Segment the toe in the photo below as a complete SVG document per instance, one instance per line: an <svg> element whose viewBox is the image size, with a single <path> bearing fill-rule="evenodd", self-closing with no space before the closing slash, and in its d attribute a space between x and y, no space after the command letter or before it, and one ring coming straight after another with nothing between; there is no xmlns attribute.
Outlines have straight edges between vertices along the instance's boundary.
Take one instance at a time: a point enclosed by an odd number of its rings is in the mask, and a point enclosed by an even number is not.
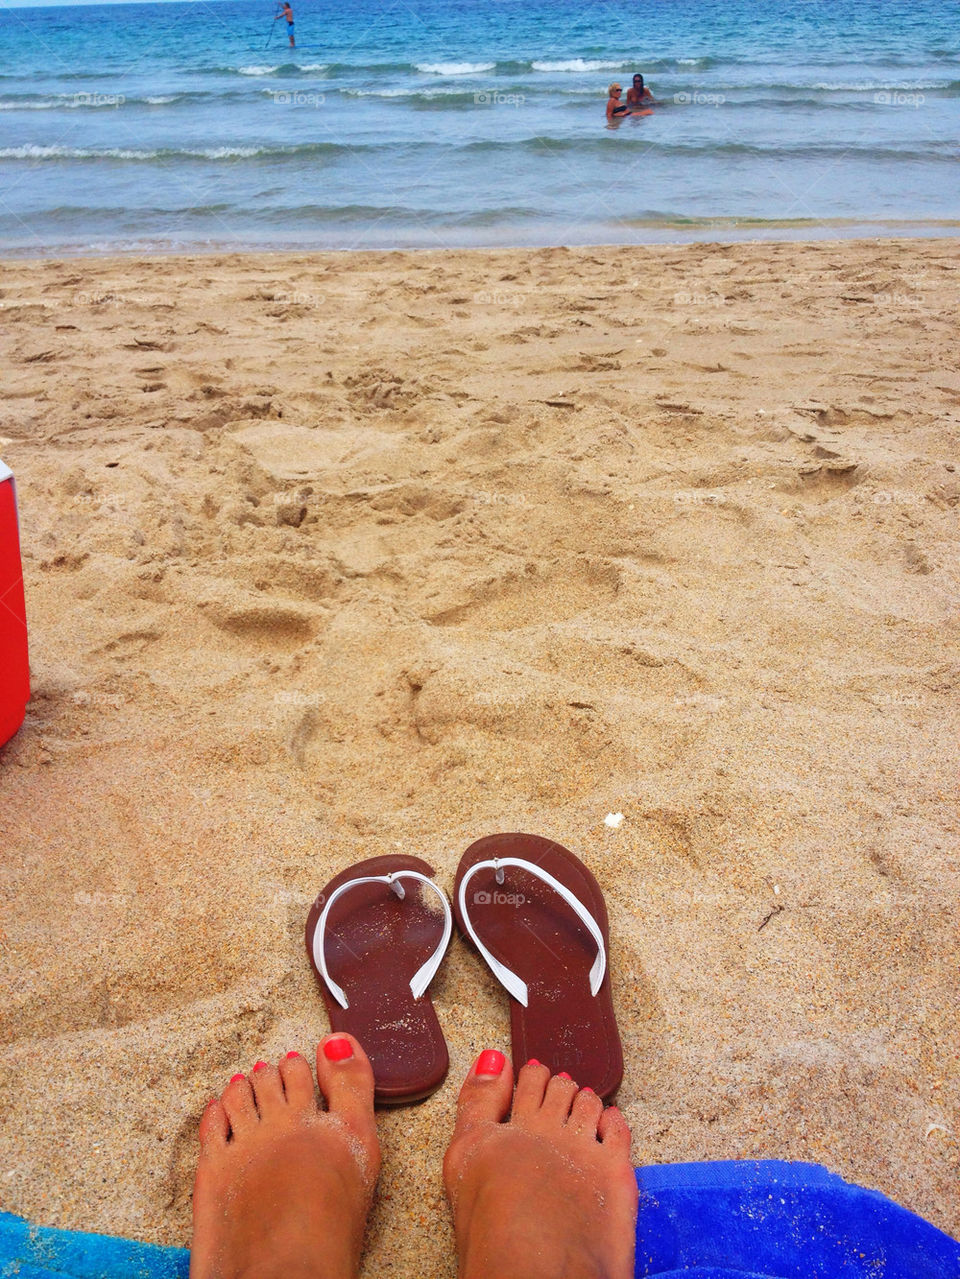
<svg viewBox="0 0 960 1279"><path fill-rule="evenodd" d="M250 1081L253 1088L256 1105L261 1118L270 1118L283 1112L285 1103L282 1080L277 1066L258 1060L250 1075Z"/></svg>
<svg viewBox="0 0 960 1279"><path fill-rule="evenodd" d="M535 1060L531 1060L519 1070L513 1108L514 1119L524 1120L539 1112L543 1102L544 1094L550 1075L549 1068Z"/></svg>
<svg viewBox="0 0 960 1279"><path fill-rule="evenodd" d="M221 1100L234 1136L241 1135L259 1122L254 1100L253 1090L245 1075L237 1074L231 1080L224 1092Z"/></svg>
<svg viewBox="0 0 960 1279"><path fill-rule="evenodd" d="M316 1105L313 1076L307 1060L298 1052L291 1052L279 1063L279 1071L282 1081L287 1104L295 1109L304 1110L314 1109Z"/></svg>
<svg viewBox="0 0 960 1279"><path fill-rule="evenodd" d="M500 1123L509 1112L513 1083L513 1074L511 1064L499 1050L485 1050L475 1061L462 1086L458 1100L455 1137L461 1133L481 1123Z"/></svg>
<svg viewBox="0 0 960 1279"><path fill-rule="evenodd" d="M567 1126L577 1132L596 1140L598 1126L603 1110L603 1103L594 1091L589 1088L584 1088L577 1093L572 1104Z"/></svg>
<svg viewBox="0 0 960 1279"><path fill-rule="evenodd" d="M565 1123L570 1113L570 1108L577 1093L577 1085L568 1075L560 1074L552 1077L548 1082L539 1114L552 1122Z"/></svg>
<svg viewBox="0 0 960 1279"><path fill-rule="evenodd" d="M213 1098L208 1102L201 1119L199 1130L199 1136L203 1151L213 1150L225 1147L229 1132L229 1123L226 1112L219 1098Z"/></svg>
<svg viewBox="0 0 960 1279"><path fill-rule="evenodd" d="M372 1122L373 1110L374 1080L372 1068L366 1054L356 1039L341 1032L326 1037L317 1047L317 1078L320 1089L326 1099L329 1111L355 1124Z"/></svg>
<svg viewBox="0 0 960 1279"><path fill-rule="evenodd" d="M629 1157L631 1145L631 1132L626 1120L617 1107L613 1106L605 1109L598 1124L598 1134L605 1149L610 1148L613 1153Z"/></svg>

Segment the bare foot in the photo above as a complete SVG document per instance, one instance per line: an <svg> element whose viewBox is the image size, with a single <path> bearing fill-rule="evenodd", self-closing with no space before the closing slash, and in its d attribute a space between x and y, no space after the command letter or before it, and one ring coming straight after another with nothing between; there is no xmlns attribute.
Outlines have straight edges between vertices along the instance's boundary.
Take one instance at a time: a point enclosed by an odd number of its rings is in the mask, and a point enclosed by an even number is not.
<svg viewBox="0 0 960 1279"><path fill-rule="evenodd" d="M303 1056L292 1053L277 1066L258 1062L249 1076L235 1075L221 1097L209 1102L200 1124L201 1150L193 1197L194 1232L189 1279L351 1279L356 1275L366 1220L380 1164L373 1109L373 1073L364 1051L352 1037L340 1033L327 1037L316 1050L317 1078L328 1109L318 1110L310 1066Z"/></svg>
<svg viewBox="0 0 960 1279"><path fill-rule="evenodd" d="M500 1052L488 1051L479 1057L461 1089L455 1133L444 1161L444 1179L454 1215L461 1279L601 1279L633 1279L638 1192L630 1159L630 1130L616 1107L605 1108L595 1093L533 1061L520 1069L510 1120L513 1069Z"/></svg>

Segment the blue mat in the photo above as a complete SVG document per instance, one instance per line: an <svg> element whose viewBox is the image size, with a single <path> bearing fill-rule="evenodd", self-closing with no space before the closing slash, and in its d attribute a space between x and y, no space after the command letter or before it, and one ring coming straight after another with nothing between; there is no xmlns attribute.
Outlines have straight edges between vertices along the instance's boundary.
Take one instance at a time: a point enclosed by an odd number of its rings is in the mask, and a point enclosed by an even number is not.
<svg viewBox="0 0 960 1279"><path fill-rule="evenodd" d="M960 1279L960 1244L877 1192L854 1187L818 1165L766 1161L660 1165L636 1170L640 1191L636 1275L676 1279ZM0 1278L14 1279L188 1279L189 1255L186 1249L160 1247L111 1237L35 1227L17 1217L0 1212Z"/></svg>

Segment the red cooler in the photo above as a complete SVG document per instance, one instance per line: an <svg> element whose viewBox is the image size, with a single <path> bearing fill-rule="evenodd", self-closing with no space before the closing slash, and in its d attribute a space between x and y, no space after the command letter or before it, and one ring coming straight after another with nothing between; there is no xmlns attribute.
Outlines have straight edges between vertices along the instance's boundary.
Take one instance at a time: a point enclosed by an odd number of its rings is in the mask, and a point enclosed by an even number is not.
<svg viewBox="0 0 960 1279"><path fill-rule="evenodd" d="M0 460L0 747L12 737L22 724L29 695L29 679L27 633L15 490L12 471Z"/></svg>

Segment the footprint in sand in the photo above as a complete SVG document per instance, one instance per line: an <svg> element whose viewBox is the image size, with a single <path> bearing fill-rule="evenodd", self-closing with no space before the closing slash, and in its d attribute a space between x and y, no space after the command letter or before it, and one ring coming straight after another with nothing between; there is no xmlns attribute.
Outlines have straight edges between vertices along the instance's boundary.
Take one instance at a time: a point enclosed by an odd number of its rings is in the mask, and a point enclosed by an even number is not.
<svg viewBox="0 0 960 1279"><path fill-rule="evenodd" d="M553 566L542 572L531 566L523 573L512 574L480 586L470 600L429 614L425 620L436 626L474 626L482 629L505 630L562 621L606 604L614 598L619 590L621 573L615 565L602 562L580 561L568 567Z"/></svg>
<svg viewBox="0 0 960 1279"><path fill-rule="evenodd" d="M315 635L316 623L311 613L294 605L271 600L256 602L238 596L224 599L210 599L198 601L198 606L210 622L220 630L238 638L267 646L289 649L298 647L310 640Z"/></svg>

